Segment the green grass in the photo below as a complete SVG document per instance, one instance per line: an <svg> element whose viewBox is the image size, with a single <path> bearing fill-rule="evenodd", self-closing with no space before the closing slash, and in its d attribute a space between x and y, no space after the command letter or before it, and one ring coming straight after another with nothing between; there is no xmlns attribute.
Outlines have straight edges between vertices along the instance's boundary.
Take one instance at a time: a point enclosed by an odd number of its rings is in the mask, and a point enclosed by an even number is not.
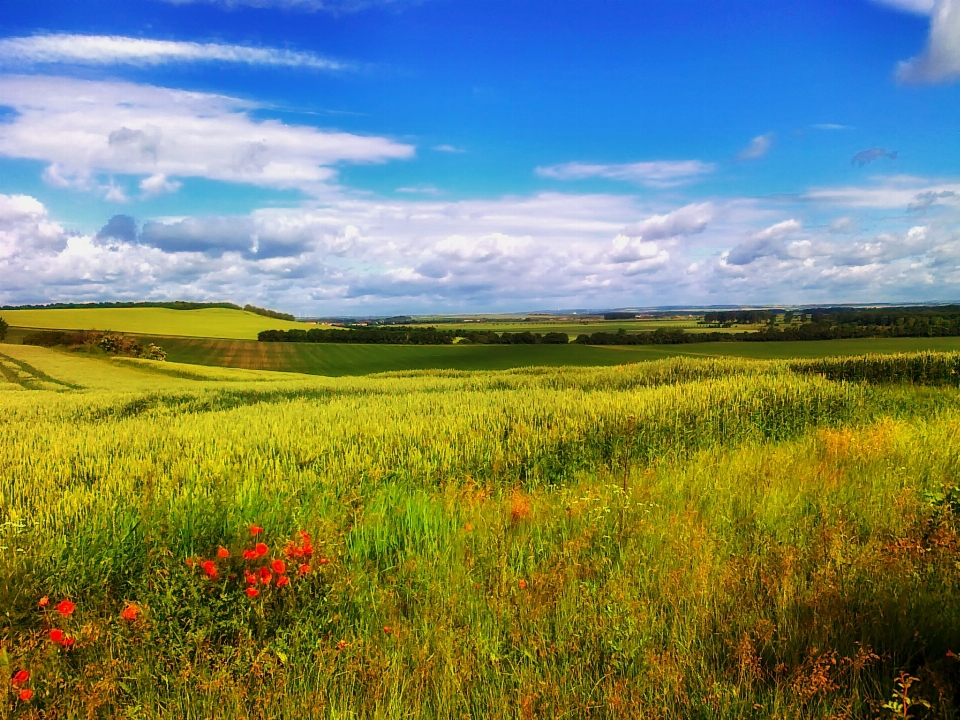
<svg viewBox="0 0 960 720"><path fill-rule="evenodd" d="M80 308L73 309L13 310L0 311L0 315L10 325L19 328L81 330L108 330L117 332L159 335L237 339L256 339L258 332L269 329L309 328L313 325L272 319L243 311L220 308L210 308L194 310L177 310L161 308Z"/></svg>
<svg viewBox="0 0 960 720"><path fill-rule="evenodd" d="M473 345L433 346L410 346L272 343L164 338L151 339L165 348L171 361L204 365L337 376L359 375L398 370L448 369L465 370L498 370L530 366L609 366L681 356L700 357L738 357L762 359L811 358L877 353L960 350L960 338L923 338L765 343L711 343L661 346L599 347L577 345L495 346Z"/></svg>
<svg viewBox="0 0 960 720"><path fill-rule="evenodd" d="M603 368L534 368L498 371L411 371L358 378L331 378L93 357L23 346L2 345L0 465L0 672L30 671L31 702L18 702L8 683L0 698L0 717L341 718L784 718L895 717L885 708L900 672L910 672L915 718L956 718L960 674L960 542L960 399L953 355L810 363L722 358L680 358ZM287 588L258 582L259 596L246 596L244 572L278 558L301 529L313 535L312 571L299 577L292 558ZM916 368L940 368L938 387L889 382L927 377ZM49 641L50 628L62 629L77 642L68 650ZM809 371L870 378L867 383L834 382ZM53 607L64 597L76 603L75 614L62 618ZM241 551L264 541L267 555L245 561ZM141 609L136 621L119 617L129 603ZM199 568L201 560L212 560L215 580Z"/></svg>

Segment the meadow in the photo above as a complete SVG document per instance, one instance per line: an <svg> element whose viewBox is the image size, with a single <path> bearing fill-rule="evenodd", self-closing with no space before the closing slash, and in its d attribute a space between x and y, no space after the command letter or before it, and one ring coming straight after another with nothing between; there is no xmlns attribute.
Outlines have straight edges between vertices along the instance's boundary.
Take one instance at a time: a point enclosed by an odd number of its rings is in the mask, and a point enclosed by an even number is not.
<svg viewBox="0 0 960 720"><path fill-rule="evenodd" d="M959 355L930 353L815 360L677 358L608 367L529 368L499 371L414 371L336 378L95 357L25 346L0 345L0 564L0 665L11 679L0 707L1 717L739 718L955 717L960 695L960 431Z"/></svg>

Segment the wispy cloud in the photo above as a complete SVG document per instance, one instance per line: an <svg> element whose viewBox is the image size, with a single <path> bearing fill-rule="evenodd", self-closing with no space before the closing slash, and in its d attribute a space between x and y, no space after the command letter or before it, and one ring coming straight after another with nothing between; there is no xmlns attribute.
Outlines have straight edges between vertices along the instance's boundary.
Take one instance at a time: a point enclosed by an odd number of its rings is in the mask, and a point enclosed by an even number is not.
<svg viewBox="0 0 960 720"><path fill-rule="evenodd" d="M324 131L308 126L287 124L276 120L256 121L249 113L254 104L228 97L119 82L103 82L40 76L0 76L0 99L17 111L13 119L0 124L0 154L49 163L45 178L54 185L93 190L97 173L146 176L140 189L149 196L178 189L175 178L196 177L268 187L297 188L310 193L326 192L337 171L333 166L345 162L368 163L410 158L415 148L386 138Z"/></svg>
<svg viewBox="0 0 960 720"><path fill-rule="evenodd" d="M854 129L853 126L846 125L842 124L830 123L819 123L812 126L814 129L828 131L835 131L850 130Z"/></svg>
<svg viewBox="0 0 960 720"><path fill-rule="evenodd" d="M578 180L599 178L638 183L651 187L662 188L673 187L696 180L715 171L715 164L695 160L686 161L663 161L622 164L592 164L573 162L551 166L537 167L535 173L541 177L559 180Z"/></svg>
<svg viewBox="0 0 960 720"><path fill-rule="evenodd" d="M772 148L775 135L775 133L771 132L766 134L758 136L752 139L748 146L737 155L737 159L741 161L761 159L766 156Z"/></svg>
<svg viewBox="0 0 960 720"><path fill-rule="evenodd" d="M936 0L931 17L931 26L926 48L921 54L899 64L896 75L901 81L911 83L933 83L955 80L960 77L960 0Z"/></svg>
<svg viewBox="0 0 960 720"><path fill-rule="evenodd" d="M851 159L851 164L861 167L871 163L876 160L885 158L893 160L897 159L898 155L897 151L888 151L883 148L874 148L856 153Z"/></svg>
<svg viewBox="0 0 960 720"><path fill-rule="evenodd" d="M153 66L170 63L209 62L236 63L259 66L291 67L318 70L337 71L351 68L349 64L307 52L226 44L173 41L112 36L65 34L49 34L0 39L0 62L6 63L45 64L118 65Z"/></svg>
<svg viewBox="0 0 960 720"><path fill-rule="evenodd" d="M442 145L437 145L432 148L434 151L446 153L462 153L466 152L465 150L449 144L440 144Z"/></svg>

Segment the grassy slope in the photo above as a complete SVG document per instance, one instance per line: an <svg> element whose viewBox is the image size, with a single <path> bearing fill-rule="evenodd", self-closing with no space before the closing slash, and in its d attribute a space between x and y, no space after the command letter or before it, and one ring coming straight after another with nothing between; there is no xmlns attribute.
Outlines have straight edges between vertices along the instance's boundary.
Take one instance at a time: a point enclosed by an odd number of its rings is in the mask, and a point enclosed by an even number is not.
<svg viewBox="0 0 960 720"><path fill-rule="evenodd" d="M928 717L953 718L960 670L946 652L960 648L960 526L954 494L960 445L960 397L955 389L862 387L791 375L782 364L682 359L623 367L332 379L81 358L53 351L3 346L0 351L61 385L0 395L6 438L1 447L0 603L8 617L0 629L4 673L29 668L35 696L29 709L0 694L4 716L95 717L566 717L825 718L874 716L902 669L919 678L910 694L934 705ZM252 601L244 593L240 550L251 545L249 523L262 524L270 558L300 528L314 535L313 572L282 590L266 585ZM220 544L232 552L211 582L185 558L211 558ZM36 608L42 595L73 598L78 610L68 620ZM51 625L77 637L69 652L45 640ZM128 601L142 609L133 623L118 618Z"/></svg>
<svg viewBox="0 0 960 720"><path fill-rule="evenodd" d="M175 310L164 308L84 308L80 309L57 309L1 311L0 315L12 326L34 328L90 330L107 330L139 334L238 339L255 339L258 332L268 329L308 328L314 326L263 317L249 312L218 308L211 308L195 310Z"/></svg>

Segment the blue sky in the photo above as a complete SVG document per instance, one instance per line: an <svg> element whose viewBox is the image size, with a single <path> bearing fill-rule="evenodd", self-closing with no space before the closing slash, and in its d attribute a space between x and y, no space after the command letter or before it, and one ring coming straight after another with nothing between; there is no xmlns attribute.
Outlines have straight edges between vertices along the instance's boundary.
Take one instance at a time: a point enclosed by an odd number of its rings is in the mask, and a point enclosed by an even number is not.
<svg viewBox="0 0 960 720"><path fill-rule="evenodd" d="M719 0L177 0L77 2L6 0L0 8L0 304L111 299L184 299L249 301L306 314L482 311L693 304L868 302L960 300L960 135L960 0L727 1Z"/></svg>

